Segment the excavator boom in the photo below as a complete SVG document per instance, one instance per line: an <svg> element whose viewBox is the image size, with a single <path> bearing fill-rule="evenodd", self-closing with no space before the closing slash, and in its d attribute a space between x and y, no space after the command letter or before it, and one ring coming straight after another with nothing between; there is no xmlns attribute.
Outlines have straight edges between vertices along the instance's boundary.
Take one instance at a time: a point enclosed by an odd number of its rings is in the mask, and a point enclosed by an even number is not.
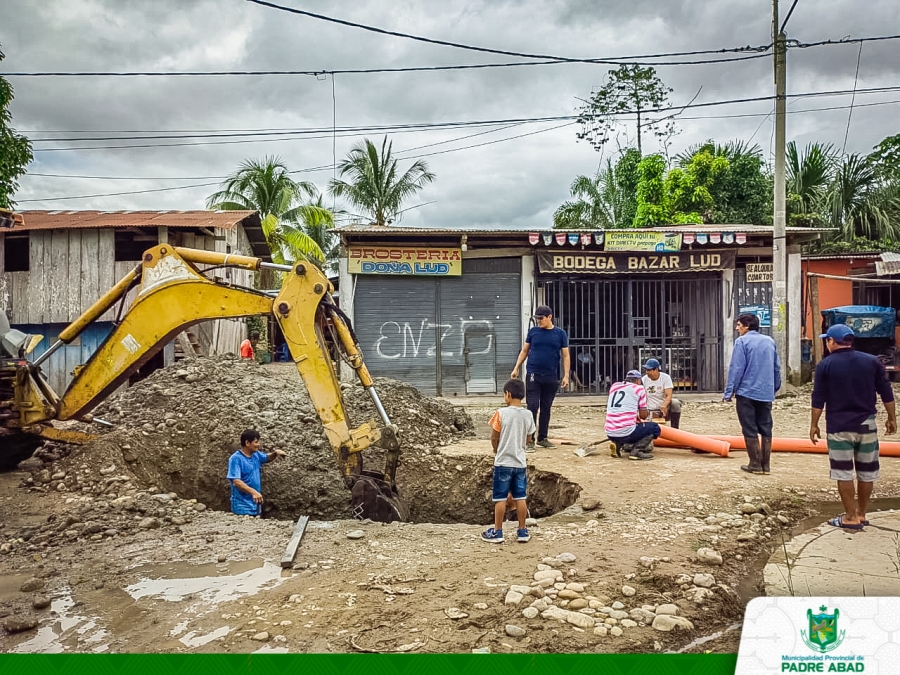
<svg viewBox="0 0 900 675"><path fill-rule="evenodd" d="M320 269L305 261L289 266L272 265L256 258L181 248L163 244L146 251L140 264L61 333L58 340L32 364L20 358L14 366L0 367L0 389L6 373L13 373L15 398L6 414L0 407L0 434L37 433L49 437L56 431L46 423L54 419L91 421L90 411L185 328L201 321L266 314L273 314L284 335L290 355L306 385L350 493L355 515L381 521L405 520L408 513L396 490L395 476L400 452L398 433L381 404L349 324L331 299L332 287ZM86 363L76 368L73 380L62 397L53 392L40 372L40 366L55 350L75 339L84 329L127 295L132 288L137 288L136 298L111 333ZM325 338L326 329L373 399L382 425L371 420L353 428L349 425L339 382ZM270 266L286 273L276 298L255 290L236 286L204 276L199 265L256 270ZM385 449L385 464L382 471L364 470L361 453L375 444Z"/></svg>

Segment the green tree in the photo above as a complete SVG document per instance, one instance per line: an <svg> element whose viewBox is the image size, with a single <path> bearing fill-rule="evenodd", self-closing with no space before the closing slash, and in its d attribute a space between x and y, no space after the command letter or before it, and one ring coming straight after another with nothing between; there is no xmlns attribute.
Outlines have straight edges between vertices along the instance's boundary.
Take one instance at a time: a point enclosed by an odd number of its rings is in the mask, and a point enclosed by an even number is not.
<svg viewBox="0 0 900 675"><path fill-rule="evenodd" d="M669 119L652 119L647 116L653 111L669 104L668 96L672 91L657 76L654 68L622 63L619 68L608 72L608 81L594 93L579 110L578 121L582 129L577 134L577 138L587 140L598 151L609 141L612 130L621 124L620 118L624 116L635 118L637 152L642 155L642 138L645 131L661 138L674 134L674 123Z"/></svg>
<svg viewBox="0 0 900 675"><path fill-rule="evenodd" d="M900 134L896 134L885 138L875 147L873 152L868 157L869 161L873 163L881 178L893 181L900 180Z"/></svg>
<svg viewBox="0 0 900 675"><path fill-rule="evenodd" d="M31 143L25 136L17 134L11 126L12 117L8 108L14 97L13 88L5 78L0 77L0 209L12 209L15 204L12 198L18 187L18 178L25 173L27 165L32 161L33 157ZM0 49L0 62L6 57Z"/></svg>
<svg viewBox="0 0 900 675"><path fill-rule="evenodd" d="M364 211L374 224L381 226L390 224L401 216L403 203L435 180L436 176L428 170L427 164L421 160L416 161L400 176L397 159L392 157L392 146L385 135L380 152L368 138L353 147L347 157L337 165L341 179L333 179L330 183L330 191L337 197L346 199L353 206Z"/></svg>
<svg viewBox="0 0 900 675"><path fill-rule="evenodd" d="M639 163L637 169L638 178L637 191L637 205L634 226L641 227L668 224L672 223L672 214L670 205L667 199L665 182L666 160L659 154L645 156Z"/></svg>
<svg viewBox="0 0 900 675"><path fill-rule="evenodd" d="M254 210L260 213L263 232L272 254L273 261L281 265L303 258L307 258L321 265L326 262L326 255L315 239L304 231L303 225L313 223L326 228L334 226L332 213L321 206L321 202L309 203L319 197L318 191L312 183L292 181L284 163L278 157L267 157L263 161L245 160L237 171L225 179L220 190L207 199L207 208L222 210Z"/></svg>
<svg viewBox="0 0 900 675"><path fill-rule="evenodd" d="M683 168L691 168L697 175L698 185L708 189L710 201L706 207L700 209L704 222L720 224L769 224L772 217L772 177L767 173L761 150L758 145L750 145L742 141L730 141L724 144L718 144L710 140L690 148L676 157L677 164ZM703 173L711 170L716 170L715 179ZM696 163L698 156L702 157L697 165L692 167L692 163ZM727 167L722 163L719 159L726 159ZM702 164L710 164L705 170Z"/></svg>
<svg viewBox="0 0 900 675"><path fill-rule="evenodd" d="M632 227L637 209L638 164L642 161L640 152L634 148L628 148L621 155L615 166L615 180L618 192L621 196L620 201L620 215L617 227Z"/></svg>

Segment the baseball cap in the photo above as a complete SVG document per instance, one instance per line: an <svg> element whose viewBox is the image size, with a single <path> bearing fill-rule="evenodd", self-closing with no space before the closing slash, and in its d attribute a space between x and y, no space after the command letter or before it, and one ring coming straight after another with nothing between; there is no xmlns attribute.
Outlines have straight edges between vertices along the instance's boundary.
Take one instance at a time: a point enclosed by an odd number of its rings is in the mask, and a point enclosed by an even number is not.
<svg viewBox="0 0 900 675"><path fill-rule="evenodd" d="M537 307L534 313L534 316L551 316L553 313L550 307L545 305L542 305Z"/></svg>
<svg viewBox="0 0 900 675"><path fill-rule="evenodd" d="M657 359L651 358L643 365L646 370L652 370L660 368L660 363Z"/></svg>
<svg viewBox="0 0 900 675"><path fill-rule="evenodd" d="M839 343L845 342L848 337L853 337L854 333L850 327L844 324L834 324L824 333L819 335L820 338L830 338Z"/></svg>
<svg viewBox="0 0 900 675"><path fill-rule="evenodd" d="M641 379L642 377L641 373L639 371L635 370L629 370L626 374L625 379Z"/></svg>

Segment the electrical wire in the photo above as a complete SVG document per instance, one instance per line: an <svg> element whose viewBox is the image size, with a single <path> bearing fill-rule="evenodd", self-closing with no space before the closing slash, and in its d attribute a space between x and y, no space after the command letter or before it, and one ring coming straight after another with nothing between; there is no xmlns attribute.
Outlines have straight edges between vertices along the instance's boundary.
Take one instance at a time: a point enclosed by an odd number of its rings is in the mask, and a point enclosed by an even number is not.
<svg viewBox="0 0 900 675"><path fill-rule="evenodd" d="M178 143L169 143L42 148L34 148L33 153L94 150L137 149L249 143L282 142L289 140L327 138L332 138L331 128L304 131L252 134L256 136L278 135L278 138L259 138L225 141L221 140ZM389 125L373 127L346 127L348 133L339 135L353 135L388 132L399 133L427 130L522 123L568 121L581 119L581 115L566 115L531 118L460 122ZM774 95L695 103L684 106L672 106L645 111L650 114L697 108L774 100ZM824 91L789 94L785 98L819 97L882 93L900 90L900 85L861 89ZM36 139L32 142L84 142L102 140L134 140L130 137L72 139ZM249 134L199 134L188 137L199 138L243 137ZM634 111L619 111L612 115L619 116L634 114ZM152 136L151 139L164 139L164 136Z"/></svg>
<svg viewBox="0 0 900 675"><path fill-rule="evenodd" d="M863 43L859 43L859 47L854 82L854 87L850 105L842 150L842 154L844 154L846 150L846 146L849 134L851 120L856 94L856 88L858 81L859 72L860 68L861 54L863 47Z"/></svg>
<svg viewBox="0 0 900 675"><path fill-rule="evenodd" d="M435 39L398 32L327 16L300 9L283 6L261 0L246 0L249 2L273 9L380 34L431 44L478 52L532 59L539 59L572 63L603 63L611 65L617 65L626 60L630 61L638 59L655 59L668 57L741 52L757 50L768 51L771 45L760 48L746 47L715 50L701 50L663 54L653 54L628 57L617 57L605 59L585 59L519 52L471 45Z"/></svg>

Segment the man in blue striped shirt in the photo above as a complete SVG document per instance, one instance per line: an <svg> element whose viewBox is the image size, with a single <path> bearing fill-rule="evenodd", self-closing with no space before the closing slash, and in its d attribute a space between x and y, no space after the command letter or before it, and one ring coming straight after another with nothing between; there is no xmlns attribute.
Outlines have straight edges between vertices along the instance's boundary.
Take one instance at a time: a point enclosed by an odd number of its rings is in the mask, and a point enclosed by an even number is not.
<svg viewBox="0 0 900 675"><path fill-rule="evenodd" d="M819 421L824 409L826 413L826 429L830 466L830 478L836 481L845 512L829 521L831 525L849 530L861 530L868 522L866 513L868 502L879 474L879 447L876 423L876 393L880 396L887 412L886 433L890 435L896 433L896 421L894 395L883 365L874 356L853 350L854 333L847 325L835 324L819 337L825 339L829 355L819 363L815 371L810 432L810 439L815 445L820 437ZM858 483L854 487L854 469Z"/></svg>
<svg viewBox="0 0 900 675"><path fill-rule="evenodd" d="M769 474L773 424L771 410L775 395L781 385L781 370L775 343L772 338L759 333L759 318L753 314L742 314L737 318L736 329L740 336L735 341L723 400L729 402L735 397L738 418L741 424L750 464L739 467L744 471L754 474Z"/></svg>

